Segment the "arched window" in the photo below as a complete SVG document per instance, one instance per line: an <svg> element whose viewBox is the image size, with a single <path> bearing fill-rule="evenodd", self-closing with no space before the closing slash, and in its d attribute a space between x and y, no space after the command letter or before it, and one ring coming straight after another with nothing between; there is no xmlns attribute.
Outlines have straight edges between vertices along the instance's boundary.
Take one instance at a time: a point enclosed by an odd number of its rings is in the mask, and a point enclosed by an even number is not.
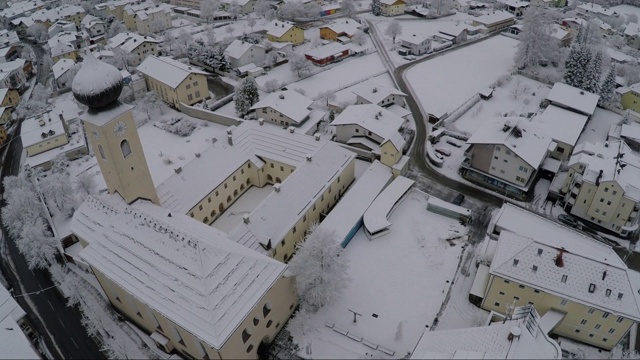
<svg viewBox="0 0 640 360"><path fill-rule="evenodd" d="M251 336L251 331L249 329L245 328L242 333L242 339L243 343L246 343L249 339Z"/></svg>
<svg viewBox="0 0 640 360"><path fill-rule="evenodd" d="M98 149L102 160L106 160L106 157L102 146L100 145L98 145Z"/></svg>
<svg viewBox="0 0 640 360"><path fill-rule="evenodd" d="M276 177L276 183L281 183L282 182L280 178L278 177Z"/></svg>
<svg viewBox="0 0 640 360"><path fill-rule="evenodd" d="M235 197L239 196L238 195L238 190L236 190L238 189L234 190L233 195Z"/></svg>
<svg viewBox="0 0 640 360"><path fill-rule="evenodd" d="M273 178L272 175L268 174L267 176L267 180L270 182L273 182Z"/></svg>
<svg viewBox="0 0 640 360"><path fill-rule="evenodd" d="M263 309L263 316L266 317L271 311L271 304L267 302L267 303L264 304Z"/></svg>
<svg viewBox="0 0 640 360"><path fill-rule="evenodd" d="M207 218L206 216L203 220L203 223L208 224L209 220L208 216Z"/></svg>
<svg viewBox="0 0 640 360"><path fill-rule="evenodd" d="M129 144L127 140L125 139L126 140L122 140L121 144L120 144L122 152L124 158L126 158L131 155L131 149Z"/></svg>

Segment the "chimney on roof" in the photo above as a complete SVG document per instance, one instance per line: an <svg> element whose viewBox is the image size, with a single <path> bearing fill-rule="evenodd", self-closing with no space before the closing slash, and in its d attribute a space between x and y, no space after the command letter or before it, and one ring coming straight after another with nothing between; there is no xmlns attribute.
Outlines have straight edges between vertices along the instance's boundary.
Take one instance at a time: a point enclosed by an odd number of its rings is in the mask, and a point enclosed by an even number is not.
<svg viewBox="0 0 640 360"><path fill-rule="evenodd" d="M320 135L319 133L315 133L314 136L315 140L318 141L320 140Z"/></svg>
<svg viewBox="0 0 640 360"><path fill-rule="evenodd" d="M600 182L600 178L601 179L603 174L603 170L601 170L603 169L599 170L599 173L597 177L595 182L596 186L599 186Z"/></svg>
<svg viewBox="0 0 640 360"><path fill-rule="evenodd" d="M284 99L285 98L284 94L281 93L279 96L280 99Z"/></svg>
<svg viewBox="0 0 640 360"><path fill-rule="evenodd" d="M554 261L556 266L559 267L563 267L564 265L563 256L564 250L559 248L558 253Z"/></svg>
<svg viewBox="0 0 640 360"><path fill-rule="evenodd" d="M180 174L182 170L182 167L179 167L175 169L174 170L176 174Z"/></svg>
<svg viewBox="0 0 640 360"><path fill-rule="evenodd" d="M277 183L273 185L273 189L277 192L280 192L281 188L281 183Z"/></svg>
<svg viewBox="0 0 640 360"><path fill-rule="evenodd" d="M295 128L292 126L291 125L288 129L290 133L295 133Z"/></svg>
<svg viewBox="0 0 640 360"><path fill-rule="evenodd" d="M584 91L581 90L580 93L580 95L584 95Z"/></svg>
<svg viewBox="0 0 640 360"><path fill-rule="evenodd" d="M59 116L60 121L64 121L65 120L62 112L58 114Z"/></svg>
<svg viewBox="0 0 640 360"><path fill-rule="evenodd" d="M377 87L374 87L372 91L373 93L377 93L378 90Z"/></svg>
<svg viewBox="0 0 640 360"><path fill-rule="evenodd" d="M311 154L307 154L306 156L306 160L307 162L311 162L312 161L312 157Z"/></svg>
<svg viewBox="0 0 640 360"><path fill-rule="evenodd" d="M228 141L228 144L231 146L233 146L233 139L231 134L230 133L227 137Z"/></svg>
<svg viewBox="0 0 640 360"><path fill-rule="evenodd" d="M243 217L243 221L246 225L247 224L251 221L250 220L249 214L244 214Z"/></svg>

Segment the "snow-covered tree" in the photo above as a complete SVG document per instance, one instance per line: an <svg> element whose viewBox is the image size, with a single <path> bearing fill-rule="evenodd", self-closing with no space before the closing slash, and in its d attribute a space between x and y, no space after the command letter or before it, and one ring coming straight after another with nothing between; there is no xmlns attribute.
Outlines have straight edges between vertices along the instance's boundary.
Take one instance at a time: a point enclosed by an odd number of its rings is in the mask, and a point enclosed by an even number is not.
<svg viewBox="0 0 640 360"><path fill-rule="evenodd" d="M624 349L621 345L617 345L617 346L613 348L609 354L609 359L629 360L634 359L640 359L640 353L639 353L634 349Z"/></svg>
<svg viewBox="0 0 640 360"><path fill-rule="evenodd" d="M599 101L601 105L610 104L614 100L615 96L615 92L616 84L615 80L616 74L615 64L612 64L611 67L599 89L600 91L599 93L600 97Z"/></svg>
<svg viewBox="0 0 640 360"><path fill-rule="evenodd" d="M266 54L262 66L270 68L271 67L275 65L278 61L280 57L276 51L272 51L267 53Z"/></svg>
<svg viewBox="0 0 640 360"><path fill-rule="evenodd" d="M217 0L201 0L200 4L201 18L204 18L207 22L208 24L213 18L215 13L219 10L220 6L220 2Z"/></svg>
<svg viewBox="0 0 640 360"><path fill-rule="evenodd" d="M289 53L289 65L291 70L296 73L299 77L303 74L307 73L311 70L312 66L311 62L302 55L294 52Z"/></svg>
<svg viewBox="0 0 640 360"><path fill-rule="evenodd" d="M122 22L118 20L114 20L109 27L107 31L107 38L111 38L121 33L127 32L126 28Z"/></svg>
<svg viewBox="0 0 640 360"><path fill-rule="evenodd" d="M341 3L341 9L344 14L349 18L355 18L358 14L357 8L355 3L354 0L343 0Z"/></svg>
<svg viewBox="0 0 640 360"><path fill-rule="evenodd" d="M297 246L296 252L289 264L289 269L296 277L299 294L302 302L309 306L310 310L315 311L320 308L331 303L336 297L340 295L348 284L349 280L347 273L348 265L346 258L342 256L343 249L337 240L335 232L322 228L315 224L310 227L310 232L302 243Z"/></svg>
<svg viewBox="0 0 640 360"><path fill-rule="evenodd" d="M352 38L353 43L354 43L359 46L363 46L366 42L367 38L367 35L361 30L357 30L354 34Z"/></svg>
<svg viewBox="0 0 640 360"><path fill-rule="evenodd" d="M253 33L253 28L254 28L257 22L256 18L249 16L247 19L247 24L250 28Z"/></svg>
<svg viewBox="0 0 640 360"><path fill-rule="evenodd" d="M640 82L640 66L633 64L629 63L627 64L623 64L617 67L617 71L618 75L623 77L628 85L634 84Z"/></svg>
<svg viewBox="0 0 640 360"><path fill-rule="evenodd" d="M276 79L272 79L267 81L263 84L264 91L270 93L271 93L277 90L281 87L280 82Z"/></svg>
<svg viewBox="0 0 640 360"><path fill-rule="evenodd" d="M16 240L16 244L21 254L23 254L30 270L35 268L44 269L48 268L51 263L55 262L54 258L57 251L56 240L51 234L47 228L43 219L39 217L30 222L28 226L24 226L19 236Z"/></svg>
<svg viewBox="0 0 640 360"><path fill-rule="evenodd" d="M165 19L161 17L154 17L149 25L149 29L152 34L162 34L168 27L169 29L169 25Z"/></svg>
<svg viewBox="0 0 640 360"><path fill-rule="evenodd" d="M89 171L84 171L76 176L74 183L76 189L78 193L85 196L82 196L83 200L86 196L95 194L97 189L97 184L93 175Z"/></svg>
<svg viewBox="0 0 640 360"><path fill-rule="evenodd" d="M254 6L254 11L256 15L260 17L267 18L267 15L272 12L272 8L270 2L267 0L258 0Z"/></svg>
<svg viewBox="0 0 640 360"><path fill-rule="evenodd" d="M638 16L635 14L627 14L626 19L627 22L630 23L638 23Z"/></svg>
<svg viewBox="0 0 640 360"><path fill-rule="evenodd" d="M41 84L36 84L32 92L32 96L30 99L21 101L17 107L15 113L17 117L22 119L34 116L45 112L48 108L47 100L50 98L52 93L50 88L45 87Z"/></svg>
<svg viewBox="0 0 640 360"><path fill-rule="evenodd" d="M140 99L136 105L136 109L143 111L147 116L147 121L150 120L153 114L163 114L166 109L166 105L162 99L153 91L148 91L141 100ZM143 124L137 124L139 126Z"/></svg>
<svg viewBox="0 0 640 360"><path fill-rule="evenodd" d="M550 41L549 36L549 31L551 27L546 23L543 11L538 7L531 7L527 9L523 17L523 26L522 31L519 36L520 41L515 55L516 66L525 68L538 66L546 58L545 54L547 45Z"/></svg>
<svg viewBox="0 0 640 360"><path fill-rule="evenodd" d="M304 17L308 19L311 19L316 20L320 18L320 14L322 11L322 6L318 3L314 1L311 1L304 5Z"/></svg>
<svg viewBox="0 0 640 360"><path fill-rule="evenodd" d="M242 9L239 4L237 0L232 0L228 7L227 12L235 19L239 17L242 13Z"/></svg>
<svg viewBox="0 0 640 360"><path fill-rule="evenodd" d="M332 90L328 90L318 94L317 99L323 102L326 107L328 107L331 100L335 100L337 97L334 91Z"/></svg>
<svg viewBox="0 0 640 360"><path fill-rule="evenodd" d="M583 53L578 42L574 40L574 42L565 63L565 72L563 82L568 85L576 87L580 87L585 69L581 67L582 62L581 58Z"/></svg>
<svg viewBox="0 0 640 360"><path fill-rule="evenodd" d="M48 34L47 30L44 25L43 25L39 23L34 23L34 24L28 27L26 33L28 36L32 36L37 42L42 42L47 40L48 38Z"/></svg>
<svg viewBox="0 0 640 360"><path fill-rule="evenodd" d="M17 176L8 176L4 178L3 183L5 190L4 198L7 204L1 209L1 220L11 236L15 238L19 237L24 227L30 225L33 220L42 216L42 208L33 184L24 174Z"/></svg>
<svg viewBox="0 0 640 360"><path fill-rule="evenodd" d="M252 106L259 101L259 95L257 85L254 78L248 75L236 88L234 97L236 114L243 116L247 114Z"/></svg>
<svg viewBox="0 0 640 360"><path fill-rule="evenodd" d="M602 52L599 51L593 59L588 63L583 76L581 88L586 91L593 93L599 93L599 88L601 76L602 68Z"/></svg>
<svg viewBox="0 0 640 360"><path fill-rule="evenodd" d="M211 27L205 31L206 45L209 47L213 47L217 46L217 41L215 32L213 28Z"/></svg>
<svg viewBox="0 0 640 360"><path fill-rule="evenodd" d="M390 21L385 31L385 35L386 35L392 38L392 42L395 43L396 37L400 35L402 32L402 26L400 22L395 19Z"/></svg>
<svg viewBox="0 0 640 360"><path fill-rule="evenodd" d="M50 210L54 215L59 214L65 218L70 218L75 210L75 203L74 196L75 190L70 181L69 183L69 175L62 173L53 173L43 178L38 182L38 186Z"/></svg>
<svg viewBox="0 0 640 360"><path fill-rule="evenodd" d="M33 61L37 60L33 49L30 44L22 43L22 48L20 53L20 57L27 60L32 61Z"/></svg>
<svg viewBox="0 0 640 360"><path fill-rule="evenodd" d="M335 121L335 113L333 109L330 109L328 117L329 123L333 122L334 119Z"/></svg>
<svg viewBox="0 0 640 360"><path fill-rule="evenodd" d="M373 15L378 16L382 15L381 9L381 5L380 0L372 0L371 5L371 11Z"/></svg>
<svg viewBox="0 0 640 360"><path fill-rule="evenodd" d="M105 59L105 62L116 67L121 70L125 70L129 71L129 64L132 59L132 55L120 47L117 47L112 50L113 56Z"/></svg>

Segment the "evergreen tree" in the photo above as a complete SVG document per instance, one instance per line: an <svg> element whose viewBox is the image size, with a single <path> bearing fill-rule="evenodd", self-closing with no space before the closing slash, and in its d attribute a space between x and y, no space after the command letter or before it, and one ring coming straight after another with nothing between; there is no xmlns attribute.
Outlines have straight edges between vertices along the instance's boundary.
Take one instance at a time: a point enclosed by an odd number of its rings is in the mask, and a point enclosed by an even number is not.
<svg viewBox="0 0 640 360"><path fill-rule="evenodd" d="M575 41L569 53L569 54L565 63L565 73L563 78L563 82L568 85L573 86L579 86L581 81L582 75L583 70L579 68L579 63L578 59L582 53L578 47L578 45Z"/></svg>
<svg viewBox="0 0 640 360"><path fill-rule="evenodd" d="M581 25L580 25L579 29L574 41L575 42L580 45L583 45L586 34L585 28Z"/></svg>
<svg viewBox="0 0 640 360"><path fill-rule="evenodd" d="M371 3L371 8L372 14L376 16L380 16L382 13L381 11L380 0L373 0Z"/></svg>
<svg viewBox="0 0 640 360"><path fill-rule="evenodd" d="M602 57L602 53L599 51L594 58L590 61L587 66L583 76L581 88L586 91L593 93L599 93L599 87L601 75Z"/></svg>
<svg viewBox="0 0 640 360"><path fill-rule="evenodd" d="M329 116L329 123L333 122L333 121L335 118L335 114L333 109L330 109Z"/></svg>
<svg viewBox="0 0 640 360"><path fill-rule="evenodd" d="M611 103L614 99L614 95L615 97L614 91L616 87L615 79L616 75L615 64L612 64L610 69L608 73L600 87L600 95L599 104L601 105Z"/></svg>
<svg viewBox="0 0 640 360"><path fill-rule="evenodd" d="M253 77L249 76L243 80L241 84L236 87L234 96L236 113L241 116L243 116L247 114L252 106L259 101L259 95L257 85Z"/></svg>
<svg viewBox="0 0 640 360"><path fill-rule="evenodd" d="M229 62L225 54L224 55L224 50L221 46L217 46L214 50L213 57L213 67L217 70L224 72L230 71L231 67Z"/></svg>

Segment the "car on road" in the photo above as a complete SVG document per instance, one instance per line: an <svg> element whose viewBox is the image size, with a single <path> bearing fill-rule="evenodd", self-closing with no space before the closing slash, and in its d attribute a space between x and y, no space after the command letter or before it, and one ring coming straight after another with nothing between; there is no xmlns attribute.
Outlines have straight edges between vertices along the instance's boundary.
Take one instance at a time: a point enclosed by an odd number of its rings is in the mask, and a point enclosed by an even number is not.
<svg viewBox="0 0 640 360"><path fill-rule="evenodd" d="M410 61L416 60L416 57L412 55L407 55L409 56L405 56L404 59Z"/></svg>
<svg viewBox="0 0 640 360"><path fill-rule="evenodd" d="M558 217L558 221L559 221L566 225L577 228L580 227L580 224L572 217L568 215L564 214L560 214Z"/></svg>
<svg viewBox="0 0 640 360"><path fill-rule="evenodd" d="M445 156L449 156L451 155L451 151L447 149L438 147L440 148L436 148L435 151L436 152Z"/></svg>
<svg viewBox="0 0 640 360"><path fill-rule="evenodd" d="M459 206L464 202L465 196L463 194L459 193L454 199L452 202L452 204Z"/></svg>

